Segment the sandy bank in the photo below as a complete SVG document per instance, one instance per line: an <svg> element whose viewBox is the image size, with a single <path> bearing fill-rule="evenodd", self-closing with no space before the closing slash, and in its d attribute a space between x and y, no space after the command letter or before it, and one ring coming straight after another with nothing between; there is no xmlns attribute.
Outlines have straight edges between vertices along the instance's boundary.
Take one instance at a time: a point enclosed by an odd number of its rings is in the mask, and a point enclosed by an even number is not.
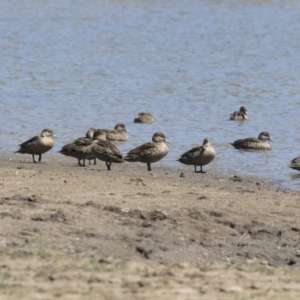
<svg viewBox="0 0 300 300"><path fill-rule="evenodd" d="M296 284L299 278L300 249L299 245L300 217L299 192L285 190L256 178L225 177L217 174L195 174L192 169L184 169L184 177L180 177L181 170L153 166L153 172L146 171L146 166L131 164L113 165L110 173L101 161L96 166L78 167L73 160L59 163L46 160L41 164L16 161L0 160L1 210L0 214L1 230L0 242L2 261L0 276L0 291L9 299L18 299L22 294L31 299L44 299L64 294L63 299L87 299L102 292L103 298L142 299L193 299L200 295L205 296L209 299L217 298L220 293L230 299L233 293L245 296L263 295L265 299L279 299L283 294L298 295L300 291Z"/></svg>

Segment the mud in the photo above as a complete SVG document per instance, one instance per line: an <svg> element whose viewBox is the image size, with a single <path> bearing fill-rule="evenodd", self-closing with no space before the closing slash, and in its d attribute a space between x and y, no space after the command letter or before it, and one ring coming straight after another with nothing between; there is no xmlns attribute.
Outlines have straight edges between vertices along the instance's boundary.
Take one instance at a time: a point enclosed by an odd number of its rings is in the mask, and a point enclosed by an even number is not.
<svg viewBox="0 0 300 300"><path fill-rule="evenodd" d="M59 297L66 299L86 299L98 297L100 292L102 299L198 299L200 295L204 299L244 299L254 297L265 299L280 299L287 296L294 300L300 296L299 280L300 250L300 217L299 192L286 190L257 178L233 176L225 177L214 173L198 174L185 170L168 169L154 166L152 172L147 172L143 166L128 164L116 165L112 171L106 171L102 164L80 167L73 163L45 161L41 164L3 160L0 161L1 177L0 221L1 225L0 244L0 287L1 299L48 299Z"/></svg>

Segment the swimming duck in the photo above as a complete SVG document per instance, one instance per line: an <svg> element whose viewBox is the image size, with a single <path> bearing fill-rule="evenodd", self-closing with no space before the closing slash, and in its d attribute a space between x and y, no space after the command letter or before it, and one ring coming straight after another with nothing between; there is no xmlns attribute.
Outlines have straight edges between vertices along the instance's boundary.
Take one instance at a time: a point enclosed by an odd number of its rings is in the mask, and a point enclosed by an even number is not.
<svg viewBox="0 0 300 300"><path fill-rule="evenodd" d="M291 162L289 166L290 168L300 171L300 156L299 156L295 158L291 161Z"/></svg>
<svg viewBox="0 0 300 300"><path fill-rule="evenodd" d="M268 141L272 141L268 132L261 132L258 137L259 138L248 138L236 140L235 142L231 143L229 143L237 149L243 149L262 150L271 150L272 147Z"/></svg>
<svg viewBox="0 0 300 300"><path fill-rule="evenodd" d="M247 120L249 119L247 114L247 110L245 106L241 106L243 107L240 107L239 111L237 111L233 112L230 116L230 120Z"/></svg>
<svg viewBox="0 0 300 300"><path fill-rule="evenodd" d="M152 114L151 113L147 113L141 112L143 113L139 113L134 119L134 123L150 123L154 122L154 118Z"/></svg>
<svg viewBox="0 0 300 300"><path fill-rule="evenodd" d="M106 132L106 139L110 141L118 141L116 142L128 141L128 137L126 133L124 133L129 131L126 128L125 124L121 123L119 123L115 125L114 129L98 129Z"/></svg>
<svg viewBox="0 0 300 300"><path fill-rule="evenodd" d="M140 162L147 163L147 167L148 171L151 171L151 163L154 163L160 160L167 155L169 150L165 142L168 142L164 134L160 132L156 132L153 136L152 138L152 142L146 143L131 150L128 153L124 160L131 162Z"/></svg>
<svg viewBox="0 0 300 300"><path fill-rule="evenodd" d="M203 145L198 147L196 147L182 154L178 160L180 162L187 165L194 165L195 171L195 173L206 173L202 171L202 165L206 165L213 161L216 155L215 151L212 147L209 140L206 137L203 141ZM200 171L197 171L197 166L200 166Z"/></svg>
<svg viewBox="0 0 300 300"><path fill-rule="evenodd" d="M54 144L53 138L55 137L52 130L50 129L43 129L40 135L41 136L35 136L30 139L19 145L20 149L14 153L31 154L34 161L32 162L36 163L34 155L39 155L39 160L37 161L41 162L42 157L42 153L43 154L53 148Z"/></svg>
<svg viewBox="0 0 300 300"><path fill-rule="evenodd" d="M107 170L111 170L111 163L123 163L124 161L123 157L121 153L117 147L109 141L100 140L96 140L98 141L95 141L91 149L92 152L94 156L100 160L104 161L106 162Z"/></svg>
<svg viewBox="0 0 300 300"><path fill-rule="evenodd" d="M61 150L58 152L66 156L70 156L78 159L78 165L81 166L85 166L85 159L91 160L94 159L94 164L96 164L96 159L93 153L92 152L92 146L94 145L95 141L101 140L105 140L106 138L106 133L100 130L96 130L93 135L93 139L91 139L86 137L82 137L77 139L70 143L63 146ZM81 160L83 160L83 164L81 164Z"/></svg>

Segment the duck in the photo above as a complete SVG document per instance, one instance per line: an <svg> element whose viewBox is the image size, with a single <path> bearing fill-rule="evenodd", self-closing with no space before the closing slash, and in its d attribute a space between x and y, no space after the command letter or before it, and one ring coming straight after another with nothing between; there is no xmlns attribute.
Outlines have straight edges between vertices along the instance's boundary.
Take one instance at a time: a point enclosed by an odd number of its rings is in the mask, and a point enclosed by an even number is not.
<svg viewBox="0 0 300 300"><path fill-rule="evenodd" d="M114 129L97 129L106 132L106 139L110 141L114 141L119 142L128 141L128 137L126 133L124 133L129 131L126 128L125 124L121 123L119 123L115 125Z"/></svg>
<svg viewBox="0 0 300 300"><path fill-rule="evenodd" d="M105 132L100 130L96 130L93 135L93 139L87 138L89 137L81 137L66 145L62 147L62 149L58 152L66 156L70 156L78 159L78 165L81 166L85 166L85 160L88 159L89 161L94 159L94 164L96 164L96 159L94 155L91 150L93 145L94 145L95 141L101 140L105 140L106 138L106 134ZM83 163L80 162L83 160Z"/></svg>
<svg viewBox="0 0 300 300"><path fill-rule="evenodd" d="M237 111L233 112L230 116L230 120L240 120L238 121L248 120L249 118L247 114L247 110L245 106L241 106L243 107L240 107L239 111Z"/></svg>
<svg viewBox="0 0 300 300"><path fill-rule="evenodd" d="M93 140L93 136L94 134L97 130L96 128L92 127L90 127L86 133L86 138L88 138L92 140ZM94 160L94 164L96 164L96 159L95 157L93 158L88 158L89 164L89 165L91 164L91 160ZM105 138L104 136L100 139L106 140L106 132L105 134ZM99 131L103 133L104 133L104 131L98 130Z"/></svg>
<svg viewBox="0 0 300 300"><path fill-rule="evenodd" d="M122 153L119 150L116 146L109 141L107 140L99 140L95 141L91 149L92 152L95 157L100 160L106 162L107 170L111 171L111 164L114 163L123 163L124 161Z"/></svg>
<svg viewBox="0 0 300 300"><path fill-rule="evenodd" d="M134 123L150 123L154 122L155 119L154 118L152 114L150 113L144 112L142 112L138 114L134 119Z"/></svg>
<svg viewBox="0 0 300 300"><path fill-rule="evenodd" d="M203 166L208 164L212 162L214 159L216 155L216 153L211 144L208 138L204 138L202 146L195 147L188 151L182 154L178 160L180 162L187 165L194 165L195 171L195 173L205 173L202 168ZM197 166L200 166L200 171L197 171Z"/></svg>
<svg viewBox="0 0 300 300"><path fill-rule="evenodd" d="M230 144L237 149L254 150L271 150L272 148L269 142L267 141L272 141L268 132L261 132L258 137L259 138L249 138L241 139L237 140Z"/></svg>
<svg viewBox="0 0 300 300"><path fill-rule="evenodd" d="M295 158L290 162L290 163L289 167L296 170L300 171L300 156L299 156Z"/></svg>
<svg viewBox="0 0 300 300"><path fill-rule="evenodd" d="M132 162L139 162L146 163L147 165L147 170L151 172L151 163L154 163L160 160L167 155L169 151L168 146L164 143L168 143L168 142L165 135L161 132L157 132L153 134L152 138L152 142L149 142L141 145L129 151L124 159L125 161Z"/></svg>
<svg viewBox="0 0 300 300"><path fill-rule="evenodd" d="M54 143L53 139L55 136L52 130L47 128L43 129L40 135L35 136L19 145L20 149L14 152L16 153L27 154L31 154L33 159L33 163L38 163L35 159L35 155L39 155L38 161L40 163L42 159L42 155L52 149L54 145Z"/></svg>
<svg viewBox="0 0 300 300"><path fill-rule="evenodd" d="M98 130L93 127L90 127L86 133L86 137L92 139L93 139L93 137L94 133Z"/></svg>

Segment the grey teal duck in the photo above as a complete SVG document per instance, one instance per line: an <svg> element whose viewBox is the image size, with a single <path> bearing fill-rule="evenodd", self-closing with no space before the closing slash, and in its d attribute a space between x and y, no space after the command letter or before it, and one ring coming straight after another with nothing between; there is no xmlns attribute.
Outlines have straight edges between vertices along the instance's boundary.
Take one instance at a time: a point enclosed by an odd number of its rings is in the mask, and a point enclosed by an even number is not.
<svg viewBox="0 0 300 300"><path fill-rule="evenodd" d="M147 167L148 171L151 171L151 163L154 163L160 160L167 155L169 150L165 142L168 142L164 134L160 132L156 132L153 136L152 138L152 142L146 143L133 149L129 151L127 155L124 159L125 160L129 162L138 162L147 163Z"/></svg>
<svg viewBox="0 0 300 300"><path fill-rule="evenodd" d="M237 140L230 144L237 149L254 150L271 150L272 148L269 142L267 141L272 141L268 132L261 132L258 137L259 138L249 138L241 139Z"/></svg>
<svg viewBox="0 0 300 300"><path fill-rule="evenodd" d="M125 133L129 131L126 128L125 124L121 123L119 123L115 125L114 129L98 129L106 132L106 139L110 141L114 141L119 142L128 141L128 135Z"/></svg>
<svg viewBox="0 0 300 300"><path fill-rule="evenodd" d="M105 161L107 168L107 170L111 170L111 164L114 163L123 163L124 161L123 157L121 153L117 147L109 141L107 139L106 141L102 140L96 140L91 149L92 152L95 157L102 161Z"/></svg>
<svg viewBox="0 0 300 300"><path fill-rule="evenodd" d="M141 113L139 113L134 119L134 123L150 123L154 122L154 118L152 114L151 113L143 112Z"/></svg>
<svg viewBox="0 0 300 300"><path fill-rule="evenodd" d="M40 135L41 136L35 136L30 139L19 145L20 146L19 150L14 153L28 154L32 154L33 162L36 163L36 161L34 155L39 155L39 157L38 161L41 162L42 156L42 154L46 153L48 151L53 148L54 144L53 138L55 137L52 130L50 129L43 129Z"/></svg>
<svg viewBox="0 0 300 300"><path fill-rule="evenodd" d="M101 140L105 140L106 138L106 133L100 130L96 130L93 135L93 139L87 138L89 137L82 137L77 139L70 143L63 146L61 150L58 152L66 156L70 156L78 159L78 165L81 166L85 166L85 161L86 159L90 161L90 160L94 159L94 164L96 164L96 159L92 151L92 147L96 141ZM83 160L83 163L80 162Z"/></svg>
<svg viewBox="0 0 300 300"><path fill-rule="evenodd" d="M230 120L236 120L241 121L250 119L249 118L247 112L247 110L245 106L241 106L243 107L240 107L239 111L237 111L233 112L230 116Z"/></svg>
<svg viewBox="0 0 300 300"><path fill-rule="evenodd" d="M300 171L300 156L299 156L295 158L290 162L290 163L289 167L296 170Z"/></svg>
<svg viewBox="0 0 300 300"><path fill-rule="evenodd" d="M213 161L216 155L215 151L212 147L209 140L206 137L203 141L203 142L202 146L195 147L188 151L182 154L178 160L180 162L187 165L194 165L195 171L195 173L206 173L202 171L202 166L206 165ZM200 171L197 171L197 166L200 166Z"/></svg>

